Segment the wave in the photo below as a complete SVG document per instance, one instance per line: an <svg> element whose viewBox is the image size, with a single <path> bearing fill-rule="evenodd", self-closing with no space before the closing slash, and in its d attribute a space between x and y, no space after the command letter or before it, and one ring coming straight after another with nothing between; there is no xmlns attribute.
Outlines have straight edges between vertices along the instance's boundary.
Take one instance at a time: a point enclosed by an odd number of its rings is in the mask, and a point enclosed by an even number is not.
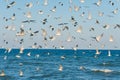
<svg viewBox="0 0 120 80"><path fill-rule="evenodd" d="M110 73L114 71L113 70L107 69L91 69L91 71L98 72Z"/></svg>
<svg viewBox="0 0 120 80"><path fill-rule="evenodd" d="M120 70L115 70L104 68L95 68L83 67L83 69L79 68L82 70L86 72L97 72L95 73L99 72L104 73L109 73L120 74Z"/></svg>

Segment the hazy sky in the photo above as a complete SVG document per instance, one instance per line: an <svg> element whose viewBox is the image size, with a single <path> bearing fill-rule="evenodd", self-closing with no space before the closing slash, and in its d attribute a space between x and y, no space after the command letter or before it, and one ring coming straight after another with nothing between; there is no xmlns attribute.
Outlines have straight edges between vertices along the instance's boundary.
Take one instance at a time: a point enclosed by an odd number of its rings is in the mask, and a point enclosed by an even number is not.
<svg viewBox="0 0 120 80"><path fill-rule="evenodd" d="M0 0L0 47L11 48L18 48L22 46L26 48L30 48L35 44L33 43L37 43L36 48L39 46L42 46L42 48L61 48L70 49L75 47L79 49L94 49L98 48L107 49L112 49L117 48L115 49L120 49L120 28L115 28L116 24L120 24L120 1L118 0L102 0L102 2L97 7L96 3L100 0L85 0L85 2L84 3L80 2L82 0L15 0L15 4L11 5L9 4L14 1L12 0ZM20 28L24 29L25 35L23 36L16 36L16 34L20 32ZM98 42L94 39L91 37L96 37L101 35L103 32L103 35L99 42ZM35 22L26 23L22 23L22 21L26 21L27 20L35 20ZM44 29L47 33L46 37L42 36L42 29ZM76 30L81 26L82 29L80 33L76 32ZM56 35L56 33L59 28L61 31L61 35ZM36 31L40 32L33 35L35 36L30 36L31 32L32 33ZM27 3L32 3L32 7L26 7ZM26 16L29 11L31 13L31 17L29 18ZM45 19L47 19L47 23L43 25L42 21ZM108 41L111 35L113 38L113 42ZM52 36L55 37L55 40L51 40L48 38ZM77 11L75 11L74 7L78 7L80 9ZM90 13L92 18L89 21L88 17ZM45 1L49 1L47 5L43 5ZM15 18L13 21L11 18L15 13ZM68 29L63 30L66 25L70 29L66 30ZM104 28L102 27L106 25L110 26L108 27L110 28ZM68 23L65 25L58 25L61 23ZM55 29L52 32L50 25ZM99 12L104 14L102 15L104 16L99 16ZM55 12L52 11L54 7L56 7ZM39 10L43 12L43 14L39 14ZM20 45L20 39L23 39L23 41ZM78 25L74 26L74 24L76 21ZM71 20L71 17L74 17L74 21ZM94 31L90 31L91 28L94 28ZM10 8L7 8L7 5L10 5ZM71 6L72 11L69 11L69 10ZM67 41L70 37L71 41ZM112 12L116 10L116 13ZM44 40L45 37L48 40ZM29 34L30 29L31 27L31 31ZM83 17L81 15L84 13ZM72 1L72 3L69 2ZM8 21L5 20L8 19ZM5 28L8 27L7 29Z"/></svg>

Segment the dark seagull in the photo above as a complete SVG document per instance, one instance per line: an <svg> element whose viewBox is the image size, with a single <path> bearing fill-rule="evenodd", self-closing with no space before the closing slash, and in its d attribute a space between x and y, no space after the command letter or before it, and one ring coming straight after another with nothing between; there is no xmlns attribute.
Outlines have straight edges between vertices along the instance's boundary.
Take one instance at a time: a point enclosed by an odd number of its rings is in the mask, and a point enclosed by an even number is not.
<svg viewBox="0 0 120 80"><path fill-rule="evenodd" d="M22 21L22 23L32 23L36 21L34 20L24 20L26 21Z"/></svg>

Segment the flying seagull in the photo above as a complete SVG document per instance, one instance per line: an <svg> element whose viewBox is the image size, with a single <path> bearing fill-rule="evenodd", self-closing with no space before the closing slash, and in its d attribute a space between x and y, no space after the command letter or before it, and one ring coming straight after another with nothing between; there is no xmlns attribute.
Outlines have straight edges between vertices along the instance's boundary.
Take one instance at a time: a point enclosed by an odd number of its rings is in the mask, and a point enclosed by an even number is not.
<svg viewBox="0 0 120 80"><path fill-rule="evenodd" d="M17 3L14 1L12 2L8 5L7 4L7 9L8 9L15 5Z"/></svg>
<svg viewBox="0 0 120 80"><path fill-rule="evenodd" d="M100 41L103 36L103 32L102 34L96 37L91 37L94 39L98 42Z"/></svg>
<svg viewBox="0 0 120 80"><path fill-rule="evenodd" d="M34 20L24 20L26 21L22 21L22 23L31 23L32 21L32 23L36 21Z"/></svg>

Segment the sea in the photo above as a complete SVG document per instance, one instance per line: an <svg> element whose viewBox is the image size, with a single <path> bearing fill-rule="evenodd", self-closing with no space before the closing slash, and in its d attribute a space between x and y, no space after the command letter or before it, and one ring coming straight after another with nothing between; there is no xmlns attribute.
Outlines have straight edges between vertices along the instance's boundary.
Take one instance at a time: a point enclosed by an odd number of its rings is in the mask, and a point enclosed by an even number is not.
<svg viewBox="0 0 120 80"><path fill-rule="evenodd" d="M61 49L24 49L22 53L21 54L19 49L12 49L11 51L7 51L4 49L0 49L0 75L1 75L2 71L4 71L5 75L5 76L0 76L0 79L1 80L120 80L120 50L99 50L100 54L96 54L96 50L89 50L81 49L83 50Z"/></svg>

